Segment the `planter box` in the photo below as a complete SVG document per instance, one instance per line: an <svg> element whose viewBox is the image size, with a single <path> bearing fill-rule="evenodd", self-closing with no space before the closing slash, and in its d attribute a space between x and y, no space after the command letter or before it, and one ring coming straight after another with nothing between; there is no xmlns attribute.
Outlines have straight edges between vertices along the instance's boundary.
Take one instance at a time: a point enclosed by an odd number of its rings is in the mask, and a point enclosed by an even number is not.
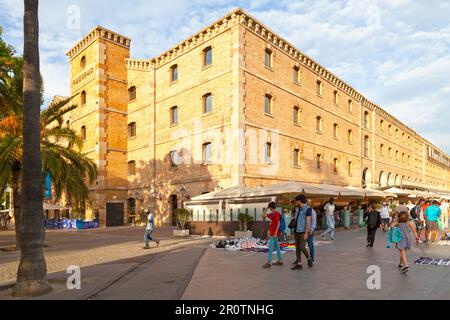
<svg viewBox="0 0 450 320"><path fill-rule="evenodd" d="M173 236L176 237L188 237L190 234L190 230L188 229L184 230L173 230Z"/></svg>
<svg viewBox="0 0 450 320"><path fill-rule="evenodd" d="M253 236L253 232L251 231L235 231L235 238L243 238L247 237L251 238Z"/></svg>

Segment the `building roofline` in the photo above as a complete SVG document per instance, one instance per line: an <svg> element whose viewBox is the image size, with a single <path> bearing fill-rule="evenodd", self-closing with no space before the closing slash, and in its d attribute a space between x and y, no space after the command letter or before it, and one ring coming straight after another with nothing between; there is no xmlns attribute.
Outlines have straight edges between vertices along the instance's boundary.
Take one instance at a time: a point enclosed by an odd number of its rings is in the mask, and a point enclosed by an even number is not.
<svg viewBox="0 0 450 320"><path fill-rule="evenodd" d="M89 31L86 36L79 41L70 49L65 54L71 59L98 38L102 38L108 41L110 41L127 48L130 48L131 39L116 32L110 30L101 26L96 26Z"/></svg>

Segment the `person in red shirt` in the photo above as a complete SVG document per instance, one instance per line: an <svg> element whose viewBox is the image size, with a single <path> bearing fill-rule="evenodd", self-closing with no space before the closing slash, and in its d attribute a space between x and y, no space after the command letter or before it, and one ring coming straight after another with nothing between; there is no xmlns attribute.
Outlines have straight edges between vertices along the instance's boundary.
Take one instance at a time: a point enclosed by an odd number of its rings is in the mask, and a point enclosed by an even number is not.
<svg viewBox="0 0 450 320"><path fill-rule="evenodd" d="M274 265L283 266L281 250L278 239L280 232L279 228L280 230L281 215L276 209L276 202L269 202L268 206L262 215L263 218L270 218L269 233L270 238L268 246L269 248L268 262L262 266L265 268L269 268L272 266L272 260L274 247L276 248L278 261L273 264Z"/></svg>
<svg viewBox="0 0 450 320"><path fill-rule="evenodd" d="M427 220L427 218L425 214L426 210L431 204L432 203L428 200L427 199L425 203L422 207L423 216L425 221Z"/></svg>

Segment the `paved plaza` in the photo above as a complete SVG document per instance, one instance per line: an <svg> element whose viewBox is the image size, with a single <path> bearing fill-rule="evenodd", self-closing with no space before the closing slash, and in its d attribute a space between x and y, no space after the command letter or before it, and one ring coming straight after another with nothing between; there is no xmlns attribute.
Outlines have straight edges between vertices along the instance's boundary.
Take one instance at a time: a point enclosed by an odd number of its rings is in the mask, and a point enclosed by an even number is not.
<svg viewBox="0 0 450 320"><path fill-rule="evenodd" d="M141 240L144 228L123 227L119 228L92 230L79 232L73 231L50 231L47 235L46 257L49 269L49 279L55 291L37 299L100 299L199 299L230 299L234 300L251 299L441 299L450 299L450 267L414 265L412 261L421 256L440 258L450 257L450 247L421 244L410 252L409 257L411 269L407 275L401 275L397 268L398 255L395 249L385 249L385 233L378 231L374 248L365 248L365 230L354 230L339 232L334 243L318 240L316 254L317 264L311 269L305 268L299 271L290 271L290 264L295 259L292 251L283 255L285 266L266 269L260 268L266 259L266 254L250 252L230 252L209 247L209 242L218 240L205 237L193 237L182 239L173 239L170 228L160 229L156 234L162 241L159 248L143 250ZM10 299L11 287L6 284L14 275L19 252L0 252L0 265L3 281L0 285L0 299ZM72 264L81 266L82 290L68 290L66 286L67 276L65 269ZM369 276L366 269L372 265L380 266L381 273L381 290L369 290L366 283ZM0 236L0 247L4 247L14 234L2 232Z"/></svg>

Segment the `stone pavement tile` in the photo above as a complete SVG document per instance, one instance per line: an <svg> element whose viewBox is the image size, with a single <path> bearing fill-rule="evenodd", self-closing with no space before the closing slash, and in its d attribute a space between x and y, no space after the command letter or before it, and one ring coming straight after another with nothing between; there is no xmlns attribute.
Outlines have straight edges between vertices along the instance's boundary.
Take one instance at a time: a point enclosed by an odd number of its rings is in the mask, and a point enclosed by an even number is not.
<svg viewBox="0 0 450 320"><path fill-rule="evenodd" d="M260 267L265 261L267 255L255 253L229 252L219 249L208 249L194 274L191 282L183 295L183 299L274 299L311 299L391 299L395 298L408 299L419 298L424 299L441 294L446 297L447 290L439 284L450 279L447 269L435 270L430 270L431 266L412 266L409 275L401 275L398 269L398 251L393 248L389 249L385 248L385 234L379 233L374 248L365 248L365 230L343 232L337 235L337 241L331 244L319 246L316 251L317 264L311 270L304 266L304 270L294 272L290 270L290 264L294 258L294 254L290 253L283 255L286 266L264 270ZM375 265L380 267L381 275L381 290L368 290L367 285L367 279L371 274L366 273L369 265ZM424 253L428 256L432 256L443 253L440 248L419 247L413 249L409 254L410 261ZM423 289L418 295L415 289L423 287ZM277 288L275 296L273 293L273 288Z"/></svg>

